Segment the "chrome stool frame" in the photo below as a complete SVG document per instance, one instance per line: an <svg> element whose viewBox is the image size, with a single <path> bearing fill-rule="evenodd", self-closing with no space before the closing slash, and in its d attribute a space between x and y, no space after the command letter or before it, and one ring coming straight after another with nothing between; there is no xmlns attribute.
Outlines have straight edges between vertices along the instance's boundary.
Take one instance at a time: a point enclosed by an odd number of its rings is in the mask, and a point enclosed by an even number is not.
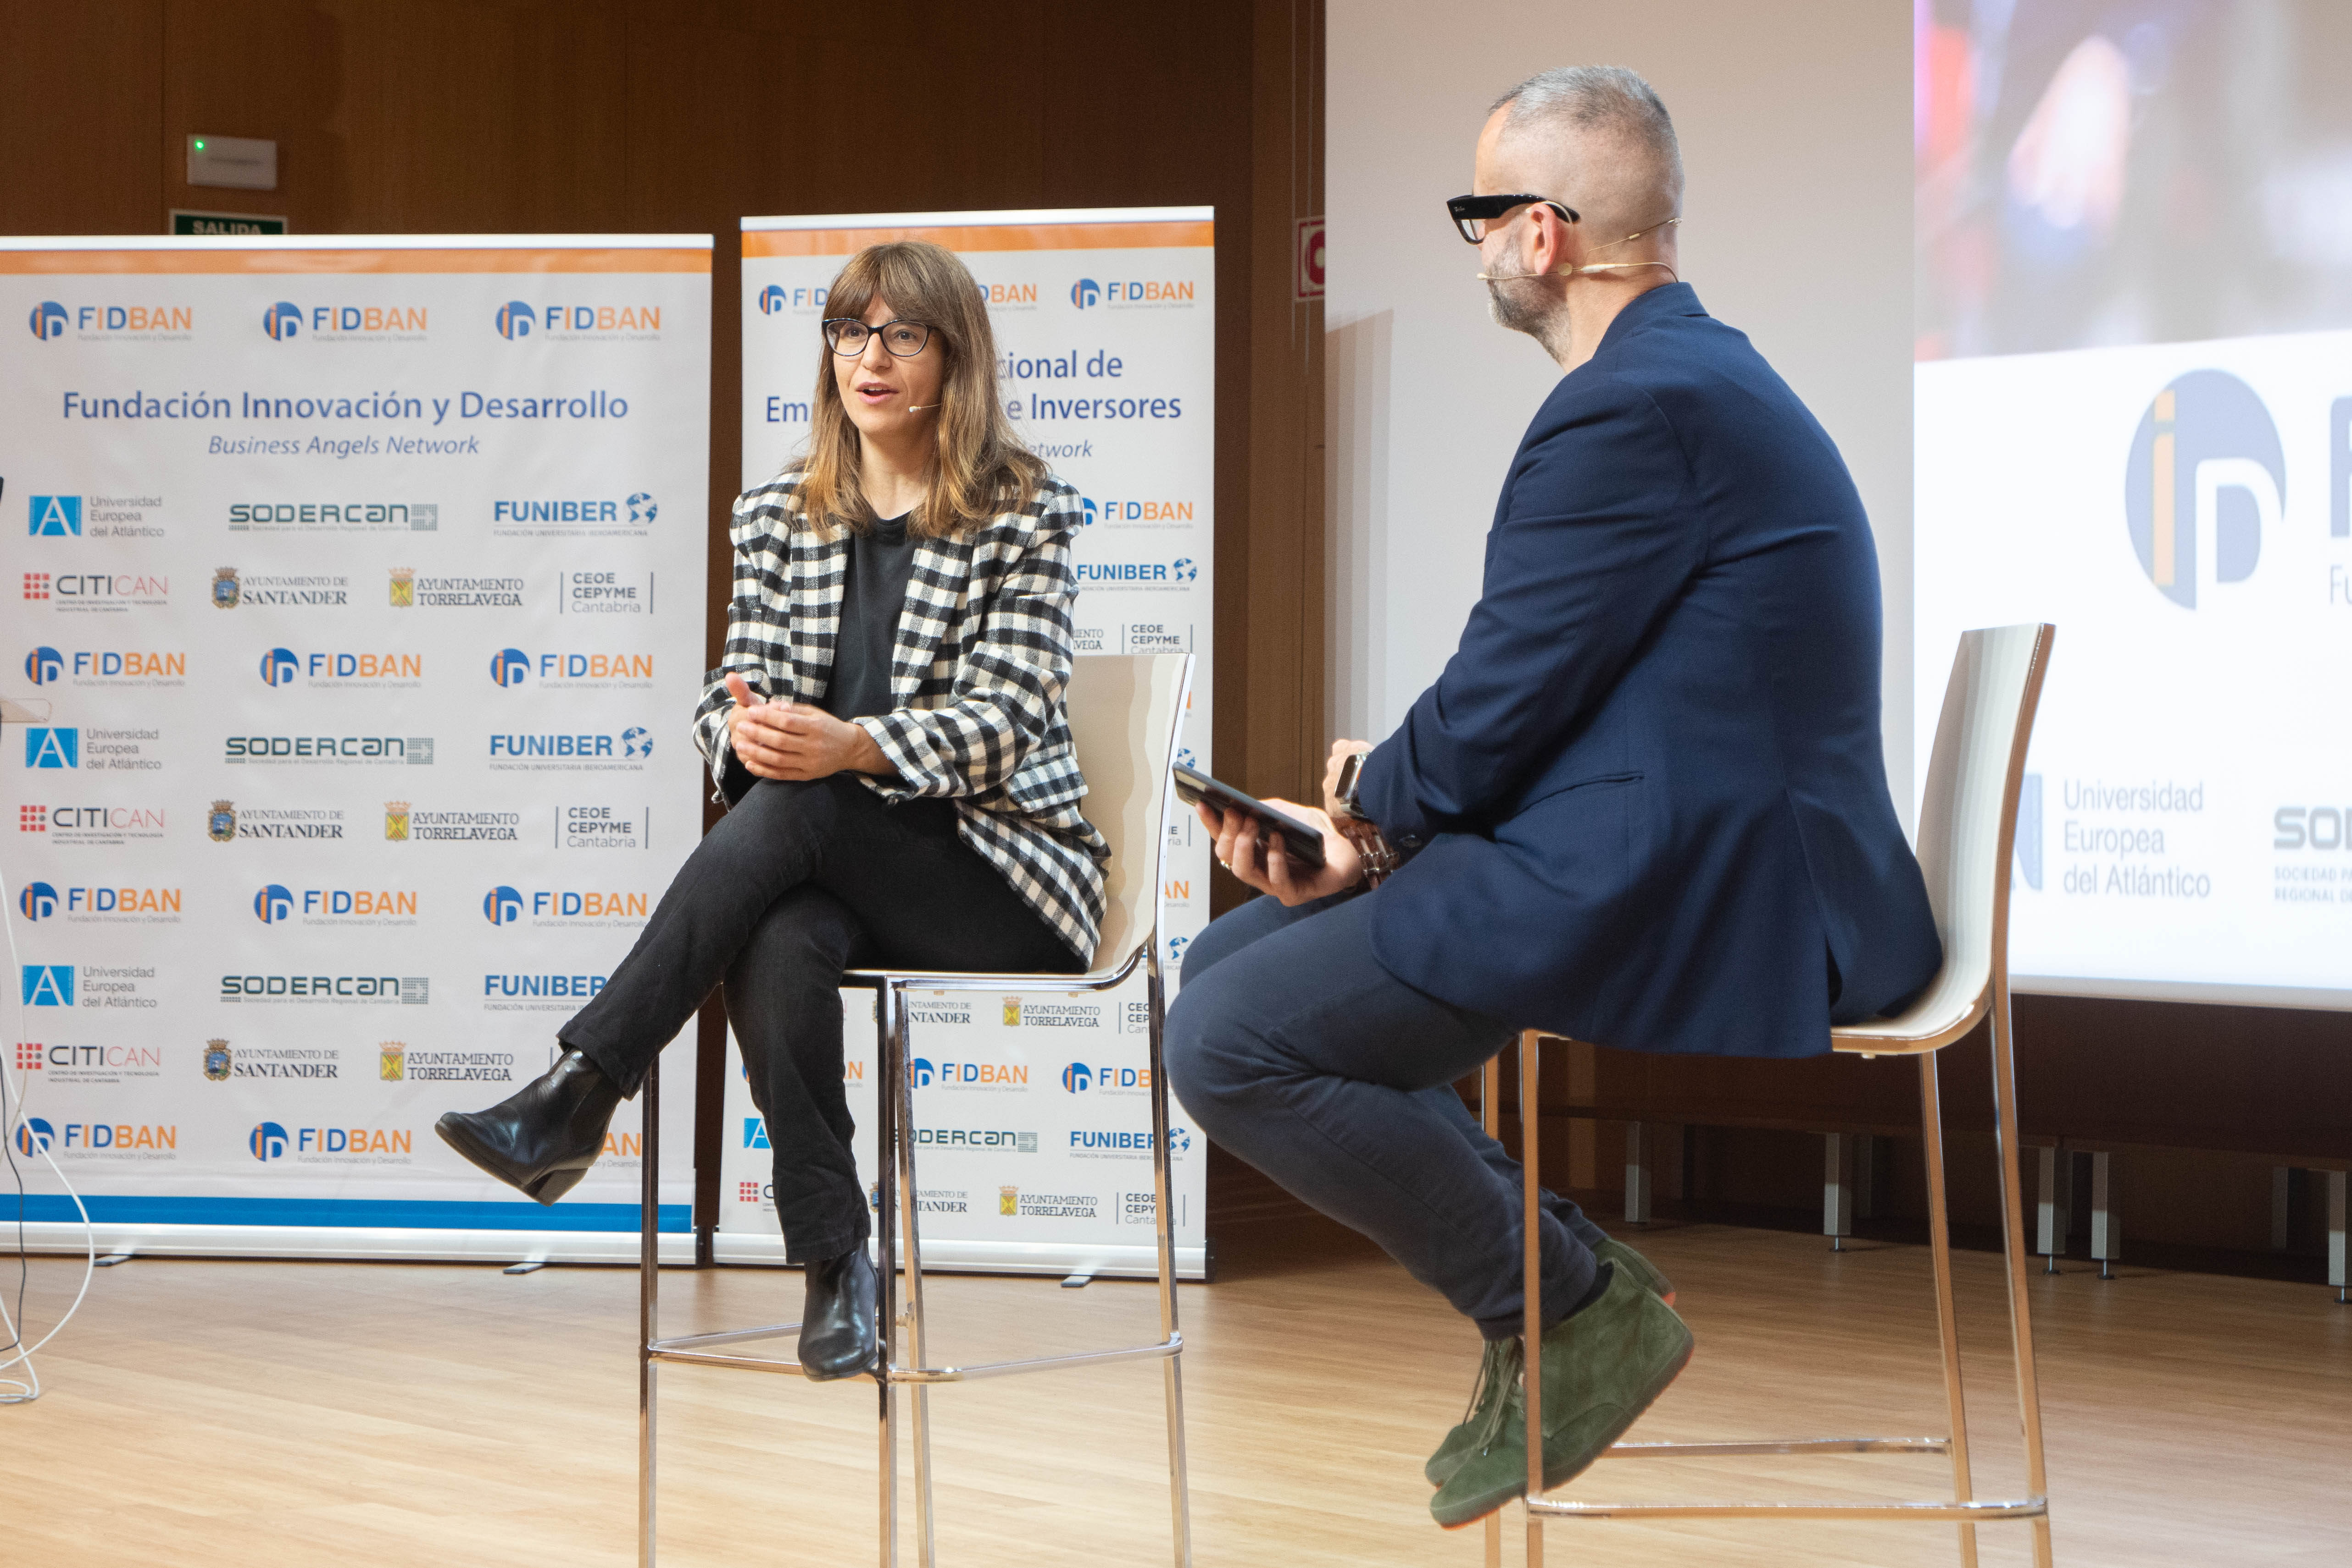
<svg viewBox="0 0 2352 1568"><path fill-rule="evenodd" d="M885 1371L878 1379L880 1564L898 1566L898 1389L909 1385L920 1564L932 1568L936 1561L927 1395L930 1385L1126 1361L1157 1360L1162 1363L1175 1565L1190 1568L1192 1558L1173 1242L1168 1100L1162 1055L1164 994L1156 931L1117 969L1102 976L971 974L923 972L852 971L843 984L877 992L877 1152L890 1154L879 1160L876 1248L878 1254L880 1337ZM961 1365L933 1366L926 1359L921 1255L918 1226L907 991L1024 991L1079 994L1108 990L1131 977L1139 963L1147 973L1153 1166L1160 1339L1144 1345ZM796 1322L664 1339L658 1332L656 1206L658 1148L658 1064L646 1079L642 1211L639 1404L641 1568L654 1568L656 1546L656 1364L664 1363L772 1373L798 1372L797 1361L735 1353L718 1348L795 1335ZM906 1308L898 1305L898 1259L906 1271Z"/></svg>
<svg viewBox="0 0 2352 1568"><path fill-rule="evenodd" d="M1976 1524L2002 1520L2032 1521L2036 1568L2053 1564L2042 1428L2028 1289L2007 939L2009 876L2022 769L2055 629L2045 623L1964 632L1942 710L1919 820L1919 855L1946 953L1942 972L1898 1017L1833 1028L1832 1049L1863 1056L1916 1055L1919 1066L1932 1260L1948 1420L1948 1436L1832 1437L1704 1442L1617 1442L1601 1458L1901 1453L1950 1456L1953 1499L1871 1503L1825 1500L1605 1503L1545 1497L1540 1376L1524 1377L1528 1479L1523 1504L1528 1568L1541 1568L1545 1519L1634 1520L1753 1518L1930 1522L1956 1525L1962 1564L1976 1568ZM2028 1495L2001 1500L1973 1500L1951 1267L1936 1053L1989 1016L2006 1281ZM1538 1031L1519 1036L1519 1114L1523 1192L1525 1365L1539 1368ZM1500 1568L1500 1511L1488 1517L1486 1563ZM1492 1131L1500 1059L1486 1066L1487 1127Z"/></svg>
<svg viewBox="0 0 2352 1568"><path fill-rule="evenodd" d="M1087 784L1088 814L1110 848L1099 939L1092 966L1083 974L1019 975L866 969L846 973L844 985L877 991L877 1255L882 1371L878 1376L880 1563L898 1568L898 1389L909 1384L921 1564L933 1568L935 1547L927 1394L929 1385L1125 1361L1161 1361L1168 1435L1174 1563L1191 1568L1191 1543L1175 1276L1168 1097L1163 1057L1164 991L1156 910L1171 757L1190 700L1191 654L1092 656L1073 660L1066 693L1074 750ZM1133 976L1140 965L1145 972L1160 1338L1146 1345L955 1366L932 1366L927 1359L910 1079L908 989L1081 994L1108 991ZM663 1363L774 1373L799 1372L795 1360L739 1354L719 1348L797 1334L796 1322L664 1339L657 1325L658 1067L645 1084L640 1328L640 1565L654 1568L656 1541L655 1465L656 1365ZM906 1270L906 1308L898 1302L899 1267Z"/></svg>

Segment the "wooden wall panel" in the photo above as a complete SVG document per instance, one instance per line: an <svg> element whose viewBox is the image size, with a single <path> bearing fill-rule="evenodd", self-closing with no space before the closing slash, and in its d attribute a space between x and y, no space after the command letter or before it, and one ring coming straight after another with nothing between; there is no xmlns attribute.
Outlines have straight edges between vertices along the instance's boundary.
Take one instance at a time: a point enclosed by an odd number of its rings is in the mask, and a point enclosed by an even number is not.
<svg viewBox="0 0 2352 1568"><path fill-rule="evenodd" d="M1253 436L1262 448L1249 467L1245 619L1236 629L1221 623L1219 647L1241 647L1254 674L1247 706L1218 737L1220 749L1245 758L1243 786L1259 796L1317 800L1328 739L1324 679L1323 305L1297 300L1296 221L1322 213L1323 7L1318 0L1295 0L1257 8L1255 72L1249 387Z"/></svg>
<svg viewBox="0 0 2352 1568"><path fill-rule="evenodd" d="M1216 468L1219 768L1266 790L1296 793L1313 782L1303 759L1319 755L1321 612L1319 318L1289 301L1289 224L1319 204L1319 83L1321 0L1199 0L1161 7L880 0L852 7L796 0L0 0L0 121L24 172L0 189L0 232L161 233L169 205L286 215L295 233L668 231L714 234L709 538L712 610L724 608L730 560L723 530L739 476L739 217L759 214L1208 204L1218 211ZM184 184L184 140L193 131L278 140L281 185L274 192L193 191Z"/></svg>
<svg viewBox="0 0 2352 1568"><path fill-rule="evenodd" d="M161 226L163 200L157 146L163 113L163 0L89 0L67 5L55 0L0 0L0 138L12 153L10 174L0 184L0 231L16 234L148 233Z"/></svg>

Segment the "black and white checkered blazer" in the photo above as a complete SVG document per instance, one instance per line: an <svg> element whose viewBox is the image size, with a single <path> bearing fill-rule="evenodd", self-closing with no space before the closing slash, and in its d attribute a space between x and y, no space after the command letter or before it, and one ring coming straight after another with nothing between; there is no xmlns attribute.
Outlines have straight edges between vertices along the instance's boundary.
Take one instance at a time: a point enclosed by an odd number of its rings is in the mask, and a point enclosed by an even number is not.
<svg viewBox="0 0 2352 1568"><path fill-rule="evenodd" d="M1049 474L1022 505L957 538L919 540L889 672L894 712L858 720L897 771L897 779L862 778L884 798L950 797L956 805L961 838L987 858L1082 960L1092 960L1103 911L1108 843L1077 808L1086 790L1068 728L1064 697L1073 661L1071 537L1083 521L1079 492ZM798 477L790 473L738 497L730 532L735 554L732 605L721 667L709 672L696 719L696 741L721 782L730 758L725 675L735 671L767 700L821 702L830 684L851 538L845 530L824 539L797 504Z"/></svg>

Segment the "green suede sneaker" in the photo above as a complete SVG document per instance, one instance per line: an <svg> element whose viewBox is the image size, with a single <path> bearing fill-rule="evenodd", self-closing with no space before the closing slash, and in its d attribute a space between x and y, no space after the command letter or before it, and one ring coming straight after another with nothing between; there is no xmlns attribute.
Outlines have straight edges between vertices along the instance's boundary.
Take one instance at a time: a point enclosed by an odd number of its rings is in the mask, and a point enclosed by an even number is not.
<svg viewBox="0 0 2352 1568"><path fill-rule="evenodd" d="M1616 1270L1602 1299L1551 1330L1542 1340L1540 1368L1545 1436L1544 1488L1558 1487L1582 1471L1621 1436L1676 1377L1692 1355L1693 1336L1672 1309L1636 1280L1633 1270ZM1496 1404L1475 1448L1430 1501L1433 1519L1450 1530L1472 1523L1526 1493L1528 1479L1524 1398L1516 1388Z"/></svg>
<svg viewBox="0 0 2352 1568"><path fill-rule="evenodd" d="M1594 1253L1600 1262L1614 1264L1619 1273L1632 1272L1637 1284L1657 1297L1670 1308L1675 1304L1676 1292L1673 1283L1643 1256L1623 1243L1613 1238L1606 1238Z"/></svg>
<svg viewBox="0 0 2352 1568"><path fill-rule="evenodd" d="M1493 1413L1493 1401L1503 1397L1518 1377L1520 1362L1517 1340L1486 1342L1468 1410L1463 1421L1453 1426L1424 1465L1424 1475L1433 1488L1443 1486L1475 1449ZM1603 1265L1613 1265L1619 1275L1631 1275L1639 1285L1671 1306L1675 1293L1673 1284L1639 1252L1612 1238L1604 1240L1594 1254Z"/></svg>
<svg viewBox="0 0 2352 1568"><path fill-rule="evenodd" d="M1495 1404L1504 1399L1517 1384L1520 1369L1520 1346L1517 1339L1485 1342L1476 1382L1465 1418L1449 1431L1426 1463L1423 1470L1432 1488L1442 1487L1478 1447L1480 1438L1492 1424Z"/></svg>

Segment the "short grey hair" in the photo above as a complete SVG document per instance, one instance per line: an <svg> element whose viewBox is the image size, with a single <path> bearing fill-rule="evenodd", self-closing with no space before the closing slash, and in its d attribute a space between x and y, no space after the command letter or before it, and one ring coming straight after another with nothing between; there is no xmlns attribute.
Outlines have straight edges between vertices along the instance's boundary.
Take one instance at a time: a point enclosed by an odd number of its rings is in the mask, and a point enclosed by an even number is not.
<svg viewBox="0 0 2352 1568"><path fill-rule="evenodd" d="M1509 108L1506 129L1514 132L1528 131L1547 122L1570 125L1626 142L1653 164L1660 180L1678 199L1684 181L1677 137L1667 110L1652 86L1633 69L1615 66L1578 66L1553 68L1530 77L1509 89L1490 105L1489 113Z"/></svg>

